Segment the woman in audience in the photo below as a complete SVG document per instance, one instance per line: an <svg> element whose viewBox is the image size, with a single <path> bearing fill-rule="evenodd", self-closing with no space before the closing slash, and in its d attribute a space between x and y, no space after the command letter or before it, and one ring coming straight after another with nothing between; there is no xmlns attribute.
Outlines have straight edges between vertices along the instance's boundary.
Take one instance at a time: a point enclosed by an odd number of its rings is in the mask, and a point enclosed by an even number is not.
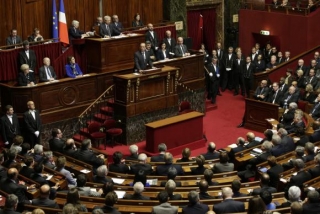
<svg viewBox="0 0 320 214"><path fill-rule="evenodd" d="M35 28L33 34L28 37L28 41L31 42L43 41L44 40L42 35L40 34L40 30L37 28Z"/></svg>
<svg viewBox="0 0 320 214"><path fill-rule="evenodd" d="M250 214L260 214L264 212L266 210L265 205L263 201L260 197L256 196L255 196L251 198L250 199L248 205L248 209L247 213Z"/></svg>
<svg viewBox="0 0 320 214"><path fill-rule="evenodd" d="M257 58L257 61L255 65L256 66L255 70L257 74L257 72L261 72L265 71L266 67L265 61L263 59L262 54L259 54Z"/></svg>
<svg viewBox="0 0 320 214"><path fill-rule="evenodd" d="M67 196L66 204L70 203L71 204L75 206L78 210L80 212L88 212L86 206L83 204L81 204L80 199L80 195L77 189L77 188L72 187L74 188L72 188L68 191Z"/></svg>
<svg viewBox="0 0 320 214"><path fill-rule="evenodd" d="M191 150L189 148L184 148L182 151L182 158L176 161L177 162L190 162L195 160L191 159L190 160Z"/></svg>
<svg viewBox="0 0 320 214"><path fill-rule="evenodd" d="M33 71L32 73L31 71L30 73L30 69L28 64L22 64L20 68L21 71L18 76L18 85L21 86L34 86L36 82Z"/></svg>
<svg viewBox="0 0 320 214"><path fill-rule="evenodd" d="M276 204L272 202L272 194L267 190L263 190L260 194L260 196L263 201L265 205L265 209L268 210L272 210L276 209Z"/></svg>
<svg viewBox="0 0 320 214"><path fill-rule="evenodd" d="M20 154L22 150L22 147L21 146L24 140L25 139L21 136L17 135L13 140L13 144L11 145L11 149L12 148L16 149L17 153Z"/></svg>
<svg viewBox="0 0 320 214"><path fill-rule="evenodd" d="M191 174L196 175L203 175L203 174L206 169L206 167L204 167L205 162L205 158L201 155L200 155L195 158L197 159L195 159L198 166L199 167L193 168L191 170Z"/></svg>
<svg viewBox="0 0 320 214"><path fill-rule="evenodd" d="M166 43L162 42L164 43L161 43L161 50L160 48L157 52L157 60L162 60L169 59L170 57L169 50L166 49Z"/></svg>
<svg viewBox="0 0 320 214"><path fill-rule="evenodd" d="M140 14L138 13L136 13L134 17L134 19L132 23L132 27L143 27L144 25L142 21L141 20Z"/></svg>
<svg viewBox="0 0 320 214"><path fill-rule="evenodd" d="M314 92L313 90L313 86L311 84L307 84L305 90L304 94L302 95L301 100L309 102L310 104L314 104L317 96Z"/></svg>
<svg viewBox="0 0 320 214"><path fill-rule="evenodd" d="M110 164L109 167L109 171L112 172L123 173L125 174L129 172L129 167L121 160L125 160L123 158L123 154L121 152L117 151L113 154L113 164Z"/></svg>
<svg viewBox="0 0 320 214"><path fill-rule="evenodd" d="M103 186L102 188L103 192L101 195L101 197L105 198L105 197L109 192L113 192L114 190L114 183L112 182L106 182Z"/></svg>
<svg viewBox="0 0 320 214"><path fill-rule="evenodd" d="M297 71L297 81L296 79L297 83L297 87L301 88L305 88L305 81L306 81L305 79L303 69L302 71L301 69Z"/></svg>
<svg viewBox="0 0 320 214"><path fill-rule="evenodd" d="M213 171L216 173L220 173L233 171L234 169L234 164L232 163L227 162L229 161L228 153L226 152L221 152L219 156L220 162L215 164L214 163Z"/></svg>
<svg viewBox="0 0 320 214"><path fill-rule="evenodd" d="M65 64L66 74L67 76L72 78L76 78L78 76L82 76L83 74L79 66L75 61L75 58L72 56L68 56L67 60L68 64L66 66Z"/></svg>

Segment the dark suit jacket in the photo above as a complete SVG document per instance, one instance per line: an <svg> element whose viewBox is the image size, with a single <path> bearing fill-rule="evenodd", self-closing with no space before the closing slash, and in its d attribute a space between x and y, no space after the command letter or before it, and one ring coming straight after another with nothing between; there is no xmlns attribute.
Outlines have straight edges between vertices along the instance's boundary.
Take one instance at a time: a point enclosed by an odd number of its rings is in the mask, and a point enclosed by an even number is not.
<svg viewBox="0 0 320 214"><path fill-rule="evenodd" d="M36 65L36 56L34 51L33 50L29 50L29 59L27 56L25 50L23 50L19 52L18 60L19 64L19 69L22 64L28 64L30 68L30 70L31 70L35 71Z"/></svg>
<svg viewBox="0 0 320 214"><path fill-rule="evenodd" d="M183 57L183 54L188 53L188 49L187 49L186 45L183 44L182 46L178 45L175 46L175 52L174 50L175 56L176 57ZM183 49L183 53L181 49L181 47Z"/></svg>
<svg viewBox="0 0 320 214"><path fill-rule="evenodd" d="M247 64L244 65L243 72L243 77L248 79L253 80L253 75L255 72L255 66L254 62L251 62L249 66L248 67L247 69ZM252 83L251 84L252 86Z"/></svg>
<svg viewBox="0 0 320 214"><path fill-rule="evenodd" d="M32 205L42 207L47 207L52 208L59 209L59 205L53 200L47 198L45 199L36 198L38 199L33 199L32 201Z"/></svg>
<svg viewBox="0 0 320 214"><path fill-rule="evenodd" d="M6 178L7 178L7 169L0 165L0 181Z"/></svg>
<svg viewBox="0 0 320 214"><path fill-rule="evenodd" d="M45 69L45 66L41 66L43 67L40 67L39 72L39 82L45 82L50 81L47 78L47 73ZM56 74L52 66L47 67L49 68L50 73L52 77L52 78L57 79L57 78Z"/></svg>
<svg viewBox="0 0 320 214"><path fill-rule="evenodd" d="M213 152L208 152L204 154L201 154L204 156L205 160L207 160L218 159L220 154L220 153L215 151L212 153Z"/></svg>
<svg viewBox="0 0 320 214"><path fill-rule="evenodd" d="M255 67L256 65L255 70L257 72L261 72L266 70L266 68L265 61L263 60L260 61L258 62L259 61L255 62Z"/></svg>
<svg viewBox="0 0 320 214"><path fill-rule="evenodd" d="M286 92L283 97L283 100L281 102L281 106L284 106L286 102L288 106L291 102L293 102L297 103L299 98L300 97L296 94L295 93L292 95L289 95L289 92ZM288 97L290 96L290 98Z"/></svg>
<svg viewBox="0 0 320 214"><path fill-rule="evenodd" d="M227 199L218 204L214 205L214 210L217 214L220 213L230 213L241 212L245 212L245 208L244 203L239 201L235 201L232 199Z"/></svg>
<svg viewBox="0 0 320 214"><path fill-rule="evenodd" d="M303 204L303 214L319 214L320 212L320 203L307 203Z"/></svg>
<svg viewBox="0 0 320 214"><path fill-rule="evenodd" d="M127 161L134 160L138 160L138 154L131 154L131 155L126 157L125 160L129 160Z"/></svg>
<svg viewBox="0 0 320 214"><path fill-rule="evenodd" d="M263 186L260 188L253 189L251 196L252 195L258 195L262 192L266 190L270 192L271 193L276 193L277 191L278 190L274 187L268 186Z"/></svg>
<svg viewBox="0 0 320 214"><path fill-rule="evenodd" d="M1 135L4 142L10 141L12 141L15 136L17 135L21 135L21 133L18 119L16 114L13 114L12 117L12 124L7 116L7 115L2 116L0 120L1 122ZM13 142L9 142L11 143Z"/></svg>
<svg viewBox="0 0 320 214"><path fill-rule="evenodd" d="M173 164L165 164L163 165L158 165L156 168L156 174L162 176L167 176L169 168L172 167L176 168L177 172L177 175L184 175L184 172L181 165Z"/></svg>
<svg viewBox="0 0 320 214"><path fill-rule="evenodd" d="M164 162L164 154L160 154L156 156L152 156L150 162Z"/></svg>
<svg viewBox="0 0 320 214"><path fill-rule="evenodd" d="M194 175L203 175L205 170L208 169L206 167L202 166L201 167L199 166L195 168L191 168L191 174Z"/></svg>
<svg viewBox="0 0 320 214"><path fill-rule="evenodd" d="M305 85L310 84L314 87L312 88L315 88L318 82L318 78L315 76L311 77L309 76L305 78Z"/></svg>
<svg viewBox="0 0 320 214"><path fill-rule="evenodd" d="M169 44L168 38L164 38L162 41L162 43L165 43L166 45L166 49L170 52L174 53L175 52L176 40L173 38L172 37Z"/></svg>
<svg viewBox="0 0 320 214"><path fill-rule="evenodd" d="M214 199L215 197L210 195L206 192L199 192L199 198L202 199Z"/></svg>
<svg viewBox="0 0 320 214"><path fill-rule="evenodd" d="M27 200L26 193L27 187L13 182L13 181L9 179L6 179L1 181L0 189L5 192L9 194L15 194L18 198L19 203L23 203Z"/></svg>
<svg viewBox="0 0 320 214"><path fill-rule="evenodd" d="M153 33L154 36L151 35L150 31L147 31L145 35L145 41L150 41L151 43L151 44L152 49L156 49L154 48L159 46L159 41L157 33L154 30Z"/></svg>
<svg viewBox="0 0 320 214"><path fill-rule="evenodd" d="M135 194L125 194L125 197L124 195L123 199L136 200L150 200L150 197L141 195L142 194L133 193Z"/></svg>
<svg viewBox="0 0 320 214"><path fill-rule="evenodd" d="M25 177L26 177L30 178L31 176L34 172L33 168L29 168L28 166L23 166L21 170L20 169L19 174Z"/></svg>
<svg viewBox="0 0 320 214"><path fill-rule="evenodd" d="M262 101L267 101L268 99L269 92L269 88L267 87L261 88L259 85L255 91L254 95L254 99L256 99ZM264 98L263 99L259 97L256 97L259 95L264 95Z"/></svg>
<svg viewBox="0 0 320 214"><path fill-rule="evenodd" d="M256 146L260 144L260 142L255 140L252 140L252 141L248 143L245 147L245 149L251 148Z"/></svg>
<svg viewBox="0 0 320 214"><path fill-rule="evenodd" d="M96 175L93 177L93 181L96 183L100 183L104 184L108 182L110 183L114 183L112 179L108 177L101 177Z"/></svg>
<svg viewBox="0 0 320 214"><path fill-rule="evenodd" d="M102 207L97 206L92 210L98 209L102 209L104 213L115 214L121 214L121 212L119 212L116 208L109 206L105 205Z"/></svg>
<svg viewBox="0 0 320 214"><path fill-rule="evenodd" d="M233 161L235 158L235 154L242 151L246 149L244 146L238 145L238 147L234 148L231 149L229 153L229 158L230 162L234 162Z"/></svg>
<svg viewBox="0 0 320 214"><path fill-rule="evenodd" d="M4 208L3 210L0 210L0 214L21 214L21 212L17 212L12 209L8 209Z"/></svg>
<svg viewBox="0 0 320 214"><path fill-rule="evenodd" d="M311 175L313 179L314 178L320 176L320 166L318 165L319 166L315 166L315 167L308 170L308 171Z"/></svg>
<svg viewBox="0 0 320 214"><path fill-rule="evenodd" d="M277 188L277 187L279 180L279 174L283 172L283 167L279 164L276 165L267 170L267 174L269 175L270 179L270 185L273 187Z"/></svg>
<svg viewBox="0 0 320 214"><path fill-rule="evenodd" d="M29 72L26 76L23 72L19 72L18 77L18 85L21 86L27 86L30 82L34 82L36 85L36 80L34 76L34 73L33 72Z"/></svg>
<svg viewBox="0 0 320 214"><path fill-rule="evenodd" d="M86 33L82 31L77 28L71 27L68 29L69 39L81 39L82 34Z"/></svg>
<svg viewBox="0 0 320 214"><path fill-rule="evenodd" d="M279 85L279 90L283 92L284 95L288 90L288 88L289 88L287 84L283 83L283 85Z"/></svg>
<svg viewBox="0 0 320 214"><path fill-rule="evenodd" d="M113 27L114 28L118 30L118 32L121 32L124 28L121 22L112 22L111 24Z"/></svg>
<svg viewBox="0 0 320 214"><path fill-rule="evenodd" d="M43 177L37 173L33 173L30 178L41 185L48 184L49 184L47 180Z"/></svg>
<svg viewBox="0 0 320 214"><path fill-rule="evenodd" d="M182 214L205 214L208 210L209 212L209 208L208 205L199 203L195 203L197 204L189 205L187 206L182 209Z"/></svg>
<svg viewBox="0 0 320 214"><path fill-rule="evenodd" d="M103 23L100 26L100 28L99 32L101 37L110 36L115 36L120 35L121 32L111 24L109 24L109 33L108 31L105 23Z"/></svg>
<svg viewBox="0 0 320 214"><path fill-rule="evenodd" d="M63 151L64 145L65 147L65 142L62 140L57 138L53 138L49 140L49 144L51 152L52 151L56 151L62 153Z"/></svg>
<svg viewBox="0 0 320 214"><path fill-rule="evenodd" d="M38 110L35 110L35 120L32 115L29 111L26 111L24 114L24 120L26 128L29 133L30 134L34 134L36 130L37 131L41 132L42 123L41 122L40 114Z"/></svg>
<svg viewBox="0 0 320 214"><path fill-rule="evenodd" d="M153 170L150 164L136 163L137 164L132 164L130 167L130 171L131 169L130 173L132 174L136 174L141 170L145 171L146 174L149 175L153 173Z"/></svg>
<svg viewBox="0 0 320 214"><path fill-rule="evenodd" d="M280 104L283 99L283 95L282 91L279 90L276 92L273 91L275 90L271 90L268 96L268 102L273 103L273 99L274 100L274 104L276 104L280 105Z"/></svg>
<svg viewBox="0 0 320 214"><path fill-rule="evenodd" d="M274 146L271 150L272 155L276 157L277 157L285 153L285 151L283 145L279 144L279 145Z"/></svg>
<svg viewBox="0 0 320 214"><path fill-rule="evenodd" d="M77 151L74 155L75 158L82 161L92 165L94 168L98 168L100 166L104 164L104 160L103 160L100 158L96 157L96 156L93 152L88 149L84 150L85 149L79 149L81 150L77 150Z"/></svg>
<svg viewBox="0 0 320 214"><path fill-rule="evenodd" d="M257 156L256 157L249 160L249 164L256 165L257 165L268 160L266 159L273 154L269 153L271 152L263 152L263 153Z"/></svg>
<svg viewBox="0 0 320 214"><path fill-rule="evenodd" d="M312 93L310 93L307 97L307 93L305 91L304 93L300 98L301 100L309 102L310 104L314 104L316 97L317 97L316 94Z"/></svg>
<svg viewBox="0 0 320 214"><path fill-rule="evenodd" d="M113 164L115 163L109 165L109 171L112 172L122 173L124 174L129 173L129 167L125 164Z"/></svg>
<svg viewBox="0 0 320 214"><path fill-rule="evenodd" d="M162 49L158 49L157 54L157 60L162 60L167 59L172 57L170 57L171 55L170 56L169 51L167 48L165 51L166 57L164 56L163 51Z"/></svg>
<svg viewBox="0 0 320 214"><path fill-rule="evenodd" d="M297 174L297 175L291 177L289 182L286 187L287 192L288 190L291 186L296 186L302 188L303 183L310 180L312 178L310 174L310 173L303 171L299 171Z"/></svg>
<svg viewBox="0 0 320 214"><path fill-rule="evenodd" d="M144 70L148 68L148 66L151 67L153 66L152 60L151 60L149 52L145 51L145 55L146 59L144 61L144 57L143 55L140 51L136 51L138 52L135 52L134 56L135 68L139 70Z"/></svg>
<svg viewBox="0 0 320 214"><path fill-rule="evenodd" d="M294 151L295 147L294 141L293 141L292 137L288 136L283 136L281 140L281 145L283 146L285 154L286 153L287 153L291 151Z"/></svg>
<svg viewBox="0 0 320 214"><path fill-rule="evenodd" d="M6 45L13 45L13 40L11 36L10 36L6 38ZM22 41L20 37L18 36L16 36L16 40L15 44L19 44L23 42Z"/></svg>

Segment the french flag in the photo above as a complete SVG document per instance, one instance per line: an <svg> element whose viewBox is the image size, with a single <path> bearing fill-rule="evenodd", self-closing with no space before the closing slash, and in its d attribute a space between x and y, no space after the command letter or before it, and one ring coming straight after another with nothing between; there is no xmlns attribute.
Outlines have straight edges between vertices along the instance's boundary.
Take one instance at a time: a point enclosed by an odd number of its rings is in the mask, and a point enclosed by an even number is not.
<svg viewBox="0 0 320 214"><path fill-rule="evenodd" d="M60 42L67 44L69 44L68 31L67 27L65 11L64 7L64 3L63 0L60 0L59 18L59 32Z"/></svg>

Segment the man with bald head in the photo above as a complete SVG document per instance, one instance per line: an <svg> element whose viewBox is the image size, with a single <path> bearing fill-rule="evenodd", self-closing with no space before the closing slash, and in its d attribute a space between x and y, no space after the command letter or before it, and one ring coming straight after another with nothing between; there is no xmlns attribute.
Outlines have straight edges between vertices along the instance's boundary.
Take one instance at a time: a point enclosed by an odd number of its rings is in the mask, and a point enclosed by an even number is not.
<svg viewBox="0 0 320 214"><path fill-rule="evenodd" d="M254 98L254 99L262 101L266 101L268 100L269 88L267 86L267 80L262 80L260 84L260 86L258 86L253 96Z"/></svg>
<svg viewBox="0 0 320 214"><path fill-rule="evenodd" d="M49 199L50 191L50 186L46 184L40 187L40 194L38 198L32 200L32 205L42 207L47 207L52 208L59 209L59 205L53 200Z"/></svg>
<svg viewBox="0 0 320 214"><path fill-rule="evenodd" d="M57 78L56 74L53 67L50 64L50 59L47 57L46 56L43 60L43 64L44 64L39 70L39 82L47 82L56 80Z"/></svg>
<svg viewBox="0 0 320 214"><path fill-rule="evenodd" d="M75 143L73 139L72 138L68 138L70 139L67 139L65 146L63 149L63 152L62 153L68 156L71 156L72 157L75 153L77 150L77 146L76 148Z"/></svg>
<svg viewBox="0 0 320 214"><path fill-rule="evenodd" d="M305 77L306 75L306 78L309 74L309 72L307 72L308 70L307 66L304 65L304 60L303 59L299 59L298 62L298 64L296 68L296 73L298 70L302 70Z"/></svg>
<svg viewBox="0 0 320 214"><path fill-rule="evenodd" d="M231 148L231 149L228 155L229 155L229 158L230 162L234 162L233 161L235 157L235 154L242 151L246 149L245 147L245 143L246 143L244 138L242 137L238 137L237 140L236 145L237 143L237 147L233 148Z"/></svg>
<svg viewBox="0 0 320 214"><path fill-rule="evenodd" d="M220 154L220 153L216 151L216 146L214 142L210 142L208 145L207 149L207 153L201 155L203 155L205 159L206 160L218 159Z"/></svg>
<svg viewBox="0 0 320 214"><path fill-rule="evenodd" d="M146 52L146 43L140 43L140 50L136 52L135 51L134 58L134 62L135 68L137 71L138 72L142 72L142 71L153 67L153 65L150 54L147 50Z"/></svg>
<svg viewBox="0 0 320 214"><path fill-rule="evenodd" d="M23 118L24 116L25 128L25 134L26 142L28 142L29 143L31 148L33 148L35 144L39 144L40 142L40 137L42 125L39 111L35 109L35 105L33 101L28 101L27 103L28 111L25 112Z"/></svg>
<svg viewBox="0 0 320 214"><path fill-rule="evenodd" d="M151 45L151 47L154 51L155 53L158 50L159 42L158 36L156 32L153 29L153 24L151 23L150 22L147 26L148 31L146 32L145 37L145 41L150 41Z"/></svg>
<svg viewBox="0 0 320 214"><path fill-rule="evenodd" d="M293 102L296 103L298 102L299 96L296 92L296 88L294 86L290 86L288 91L284 94L283 99L280 103L280 104L283 108L287 108L289 104Z"/></svg>
<svg viewBox="0 0 320 214"><path fill-rule="evenodd" d="M221 203L214 205L214 211L217 213L230 213L245 212L245 207L243 202L233 200L232 198L233 194L232 189L229 187L224 187L222 190L222 194L223 200Z"/></svg>
<svg viewBox="0 0 320 214"><path fill-rule="evenodd" d="M199 187L199 198L202 199L214 199L215 197L208 194L208 188L209 186L207 181L203 180L201 180L198 185Z"/></svg>
<svg viewBox="0 0 320 214"><path fill-rule="evenodd" d="M110 38L110 37L119 35L122 33L116 28L115 28L111 22L111 17L109 16L104 16L104 22L100 24L100 28L99 32L101 37L104 38Z"/></svg>
<svg viewBox="0 0 320 214"><path fill-rule="evenodd" d="M183 39L182 37L178 37L177 41L177 45L175 47L175 52L174 50L175 56L175 57L179 57L190 56L190 53L189 53L187 48L186 45L183 44Z"/></svg>
<svg viewBox="0 0 320 214"><path fill-rule="evenodd" d="M253 195L258 195L262 192L266 190L270 192L271 193L276 193L277 191L277 189L273 187L269 186L270 182L270 177L267 173L263 173L260 178L260 188L253 189L252 194Z"/></svg>
<svg viewBox="0 0 320 214"><path fill-rule="evenodd" d="M165 43L166 45L166 49L170 51L168 52L174 53L175 51L176 42L175 38L172 38L171 35L171 31L169 30L168 29L165 33L165 37L162 41L162 43Z"/></svg>
<svg viewBox="0 0 320 214"><path fill-rule="evenodd" d="M248 132L247 135L246 134L248 144L245 146L246 149L254 147L260 144L260 142L255 140L255 136L253 132Z"/></svg>
<svg viewBox="0 0 320 214"><path fill-rule="evenodd" d="M136 174L141 170L143 170L147 176L153 173L153 170L150 164L147 163L147 155L143 153L140 153L138 156L138 163L131 164L130 169L130 173L132 174Z"/></svg>

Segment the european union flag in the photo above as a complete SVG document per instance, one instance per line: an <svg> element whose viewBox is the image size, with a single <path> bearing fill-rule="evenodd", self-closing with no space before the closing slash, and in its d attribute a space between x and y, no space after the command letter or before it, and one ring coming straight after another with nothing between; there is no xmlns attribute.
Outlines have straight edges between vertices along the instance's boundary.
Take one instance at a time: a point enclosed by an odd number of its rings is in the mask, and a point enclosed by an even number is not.
<svg viewBox="0 0 320 214"><path fill-rule="evenodd" d="M58 20L57 15L56 4L56 0L52 0L52 38L53 38L55 42L57 42L59 37L58 30Z"/></svg>

